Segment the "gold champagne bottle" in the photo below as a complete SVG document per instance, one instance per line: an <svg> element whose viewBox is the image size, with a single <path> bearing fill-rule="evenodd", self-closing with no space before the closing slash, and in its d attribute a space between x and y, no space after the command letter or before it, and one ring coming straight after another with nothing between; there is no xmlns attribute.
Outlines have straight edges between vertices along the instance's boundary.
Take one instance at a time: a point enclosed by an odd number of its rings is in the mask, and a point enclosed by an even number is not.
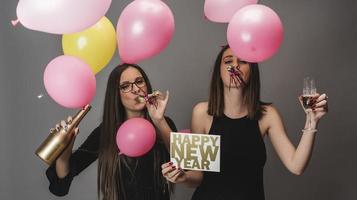
<svg viewBox="0 0 357 200"><path fill-rule="evenodd" d="M74 130L79 124L84 117L89 111L91 107L90 105L87 105L81 109L73 118L73 119L71 123L67 123L67 126L65 127L60 126L59 130L57 130L51 131L49 135L44 142L40 145L36 151L36 155L38 156L45 162L49 165L53 163L69 144L71 141L74 135Z"/></svg>

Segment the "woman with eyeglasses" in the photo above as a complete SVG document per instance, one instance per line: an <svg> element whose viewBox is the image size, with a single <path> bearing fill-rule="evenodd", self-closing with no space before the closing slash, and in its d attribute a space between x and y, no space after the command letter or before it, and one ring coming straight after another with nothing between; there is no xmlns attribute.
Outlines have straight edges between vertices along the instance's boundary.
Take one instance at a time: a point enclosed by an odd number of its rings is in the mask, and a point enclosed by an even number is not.
<svg viewBox="0 0 357 200"><path fill-rule="evenodd" d="M171 186L161 174L161 164L169 160L169 155L167 150L169 146L169 135L171 131L176 131L175 125L171 119L163 115L168 101L168 93L157 98L155 106L151 104L143 102L137 100L139 96L144 96L153 92L147 75L138 65L130 64L123 64L118 66L112 71L108 80L104 106L102 123L96 128L92 132L80 147L72 153L74 138L71 143L55 162L47 169L46 174L50 182L49 188L52 193L58 196L65 196L68 192L73 178L96 160L98 159L98 171L97 176L98 198L108 200L169 200L172 189ZM143 156L137 158L133 158L122 155L118 155L118 148L116 144L116 137L117 129L125 120L137 117L144 118L152 122L157 131L156 142L151 150ZM56 125L56 127L65 126L67 122L71 121L71 116L65 121L61 121L60 125ZM78 127L75 131L76 136L78 133Z"/></svg>
<svg viewBox="0 0 357 200"><path fill-rule="evenodd" d="M192 132L197 133L221 135L221 164L219 173L215 172L185 171L176 167L170 162L163 164L162 174L169 181L175 183L184 183L189 186L197 188L192 196L192 200L264 200L263 171L266 160L266 152L264 138L268 137L282 162L292 174L301 175L307 166L312 153L313 146L317 130L317 126L321 119L326 115L328 110L326 94L314 96L312 108L306 109L302 106L306 115L306 123L301 135L300 142L296 148L288 137L281 117L276 108L271 103L265 103L260 100L260 77L257 63L248 63L236 57L228 45L221 50L216 59L211 80L209 100L196 105L192 114ZM302 105L302 97L298 98Z"/></svg>

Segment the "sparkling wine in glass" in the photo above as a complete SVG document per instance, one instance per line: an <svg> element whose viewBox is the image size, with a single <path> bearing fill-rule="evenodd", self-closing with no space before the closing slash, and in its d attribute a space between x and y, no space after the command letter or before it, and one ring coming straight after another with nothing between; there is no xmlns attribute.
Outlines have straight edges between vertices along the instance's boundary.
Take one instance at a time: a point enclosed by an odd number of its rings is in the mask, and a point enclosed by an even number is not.
<svg viewBox="0 0 357 200"><path fill-rule="evenodd" d="M311 109L314 104L314 102L316 99L317 90L316 88L315 81L314 79L310 77L306 77L305 79L304 77L303 87L302 102L305 109ZM309 121L308 127L310 127L307 129L311 130L311 118Z"/></svg>
<svg viewBox="0 0 357 200"><path fill-rule="evenodd" d="M316 95L316 89L315 80L313 78L308 77L304 78L304 83L302 99L303 97L303 105L305 108L306 109L311 108L313 106L313 102L314 98Z"/></svg>

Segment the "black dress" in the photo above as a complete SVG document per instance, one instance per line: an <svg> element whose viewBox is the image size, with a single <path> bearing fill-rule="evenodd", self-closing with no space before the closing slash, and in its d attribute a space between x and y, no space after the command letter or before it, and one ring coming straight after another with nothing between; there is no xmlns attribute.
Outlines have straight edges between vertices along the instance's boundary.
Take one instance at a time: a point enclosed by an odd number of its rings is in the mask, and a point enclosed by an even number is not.
<svg viewBox="0 0 357 200"><path fill-rule="evenodd" d="M72 154L70 158L70 170L67 176L63 178L58 178L55 167L55 163L48 168L46 172L46 175L50 183L49 188L50 192L57 196L65 196L68 192L73 178L95 161L98 157L98 152L101 129L99 125L98 127L92 131L92 132L81 146L74 152ZM168 192L164 192L158 197L153 188L154 178L155 178L153 173L154 169L153 150L155 148L166 148L163 142L156 142L156 143L152 150L145 155L138 158L137 167L135 171L134 178L129 172L126 167L122 167L123 170L124 184L128 200L149 200L153 199L164 200L169 200L169 196ZM165 118L172 131L177 131L176 126L170 118L166 117ZM169 155L166 150L166 158L169 162ZM167 187L165 191L169 191Z"/></svg>
<svg viewBox="0 0 357 200"><path fill-rule="evenodd" d="M204 172L204 177L201 184L196 190L192 196L192 200L264 200L263 175L263 170L266 160L266 151L264 142L262 138L257 120L251 120L247 117L232 119L225 116L219 117L213 117L212 125L208 134L214 134L221 135L221 172Z"/></svg>

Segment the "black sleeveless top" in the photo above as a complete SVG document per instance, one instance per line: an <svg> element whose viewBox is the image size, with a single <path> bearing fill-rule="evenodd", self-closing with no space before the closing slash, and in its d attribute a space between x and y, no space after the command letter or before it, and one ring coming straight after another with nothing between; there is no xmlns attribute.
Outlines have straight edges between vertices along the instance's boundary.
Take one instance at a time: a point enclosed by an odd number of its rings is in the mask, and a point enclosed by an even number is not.
<svg viewBox="0 0 357 200"><path fill-rule="evenodd" d="M221 117L213 117L213 121L210 129L209 134L221 135L221 172L204 172L204 177L201 184L196 190L192 196L192 200L264 200L263 175L263 170L266 160L266 151L264 142L260 132L259 125L257 120L251 120L247 117L232 119L224 115Z"/></svg>

